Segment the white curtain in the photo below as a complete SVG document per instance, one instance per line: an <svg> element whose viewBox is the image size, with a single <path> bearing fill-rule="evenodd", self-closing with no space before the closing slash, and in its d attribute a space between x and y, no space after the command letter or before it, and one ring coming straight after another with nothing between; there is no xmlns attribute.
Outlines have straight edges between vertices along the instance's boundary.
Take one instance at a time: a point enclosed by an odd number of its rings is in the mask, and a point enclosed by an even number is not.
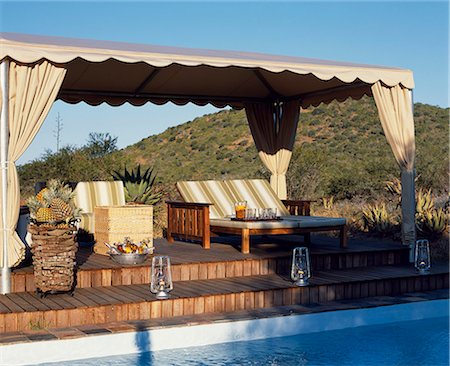
<svg viewBox="0 0 450 366"><path fill-rule="evenodd" d="M380 120L387 140L391 147L394 154L395 158L401 169L402 195L402 240L404 245L414 245L416 240L415 221L415 199L414 176L415 147L414 124L413 116L412 91L399 85L392 87L387 87L378 82L372 86L372 91L378 110Z"/></svg>
<svg viewBox="0 0 450 366"><path fill-rule="evenodd" d="M270 182L272 187L280 199L287 199L286 174L292 154L300 112L300 105L299 101L292 101L282 103L249 103L245 105L246 113L252 135L260 157L263 163L272 174Z"/></svg>
<svg viewBox="0 0 450 366"><path fill-rule="evenodd" d="M8 267L14 267L24 259L25 247L15 231L20 209L20 187L15 163L31 143L39 130L57 96L66 72L64 68L55 66L46 61L31 65L20 65L11 60L9 68L9 116L8 120L9 134L8 157L7 207L8 257ZM0 228L3 232L3 217L0 209ZM0 249L0 261L3 267L3 255ZM0 235L0 243L3 248L3 236ZM0 190L4 182L0 181ZM0 208L5 203L0 201Z"/></svg>

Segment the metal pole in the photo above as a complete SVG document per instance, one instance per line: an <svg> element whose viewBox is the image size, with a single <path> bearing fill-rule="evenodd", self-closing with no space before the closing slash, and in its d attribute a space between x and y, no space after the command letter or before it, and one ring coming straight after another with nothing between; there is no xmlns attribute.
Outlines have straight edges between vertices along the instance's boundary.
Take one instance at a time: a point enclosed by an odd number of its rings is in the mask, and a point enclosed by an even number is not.
<svg viewBox="0 0 450 366"><path fill-rule="evenodd" d="M415 219L416 211L415 188L415 181L416 171L414 166L411 179L412 180L411 185L411 192L408 193L412 201L411 207L410 207L413 223L414 223L413 228L413 234L411 234L413 237L409 244L410 251L409 254L409 259L410 263L414 263L414 258L415 246L417 238L416 232ZM410 90L411 108L412 117L414 122L414 94L413 90ZM414 134L414 140L415 138L415 132ZM401 179L403 180L403 174Z"/></svg>
<svg viewBox="0 0 450 366"><path fill-rule="evenodd" d="M8 240L9 242L7 219L7 195L8 173L8 155L9 133L8 121L9 117L9 60L5 59L0 65L0 75L2 94L2 107L0 117L0 159L1 175L2 189L1 194L2 200L1 211L2 209L3 245L2 249L3 257L3 262L1 270L1 294L6 294L11 292L11 270L8 264Z"/></svg>

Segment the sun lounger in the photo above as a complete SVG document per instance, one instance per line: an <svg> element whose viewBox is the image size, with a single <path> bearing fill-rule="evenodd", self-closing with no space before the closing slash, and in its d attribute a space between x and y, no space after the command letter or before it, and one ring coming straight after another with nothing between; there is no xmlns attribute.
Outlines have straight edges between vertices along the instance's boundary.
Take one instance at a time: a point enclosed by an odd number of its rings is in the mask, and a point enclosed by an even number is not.
<svg viewBox="0 0 450 366"><path fill-rule="evenodd" d="M205 249L210 248L210 234L234 234L241 235L241 252L250 253L250 235L258 235L301 234L305 236L306 244L310 243L310 233L322 231L339 231L341 248L347 246L347 227L345 218L334 218L310 216L310 201L281 201L269 185L267 181L259 179L252 180L196 181L177 182L177 187L184 201L168 201L168 223L167 236L170 243L175 239L200 240ZM247 201L248 208L276 208L281 220L274 221L236 221L231 218L234 213L234 202Z"/></svg>

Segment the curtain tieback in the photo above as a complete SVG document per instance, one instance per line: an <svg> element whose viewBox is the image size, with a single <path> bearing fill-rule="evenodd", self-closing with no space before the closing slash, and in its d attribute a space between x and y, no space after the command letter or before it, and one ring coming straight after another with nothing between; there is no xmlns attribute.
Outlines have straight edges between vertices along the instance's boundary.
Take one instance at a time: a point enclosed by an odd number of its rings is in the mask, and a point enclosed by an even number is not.
<svg viewBox="0 0 450 366"><path fill-rule="evenodd" d="M5 170L9 169L10 165L15 165L15 162L13 161L8 161L10 160L6 161L0 162L0 170Z"/></svg>

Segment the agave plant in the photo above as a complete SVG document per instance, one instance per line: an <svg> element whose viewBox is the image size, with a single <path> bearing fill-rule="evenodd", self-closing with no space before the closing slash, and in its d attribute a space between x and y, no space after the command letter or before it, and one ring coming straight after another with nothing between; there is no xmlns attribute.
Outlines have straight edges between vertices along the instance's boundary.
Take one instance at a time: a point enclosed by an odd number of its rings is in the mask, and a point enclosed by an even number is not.
<svg viewBox="0 0 450 366"><path fill-rule="evenodd" d="M416 200L416 212L420 215L422 215L434 209L435 208L435 204L431 189L427 190L429 191L424 191L423 189L419 189L417 193Z"/></svg>
<svg viewBox="0 0 450 366"><path fill-rule="evenodd" d="M402 186L401 181L399 178L395 177L389 181L385 181L385 185L384 189L392 196L394 197L394 199L397 203L397 207L401 206ZM417 175L414 180L414 181L417 185L417 182L421 175Z"/></svg>
<svg viewBox="0 0 450 366"><path fill-rule="evenodd" d="M331 197L323 197L322 200L323 206L326 210L330 210L333 209L334 203L334 196L329 196Z"/></svg>
<svg viewBox="0 0 450 366"><path fill-rule="evenodd" d="M391 220L388 212L384 203L379 204L377 203L373 205L370 205L363 209L362 214L363 224L366 229L370 232L384 234L392 232L395 226Z"/></svg>
<svg viewBox="0 0 450 366"><path fill-rule="evenodd" d="M418 213L416 219L416 226L419 232L420 232L426 236L433 237L437 237L441 235L446 229L448 224L448 214L441 208L434 208L421 214Z"/></svg>
<svg viewBox="0 0 450 366"><path fill-rule="evenodd" d="M401 196L402 190L401 182L399 178L396 177L389 181L386 181L385 184L385 190L391 194L397 196Z"/></svg>
<svg viewBox="0 0 450 366"><path fill-rule="evenodd" d="M155 185L156 175L153 171L153 167L150 167L141 175L141 166L139 165L134 169L129 172L125 166L123 175L119 171L114 171L113 177L120 180L124 183L125 197L126 201L143 204L155 205L162 199L162 192L156 191Z"/></svg>

